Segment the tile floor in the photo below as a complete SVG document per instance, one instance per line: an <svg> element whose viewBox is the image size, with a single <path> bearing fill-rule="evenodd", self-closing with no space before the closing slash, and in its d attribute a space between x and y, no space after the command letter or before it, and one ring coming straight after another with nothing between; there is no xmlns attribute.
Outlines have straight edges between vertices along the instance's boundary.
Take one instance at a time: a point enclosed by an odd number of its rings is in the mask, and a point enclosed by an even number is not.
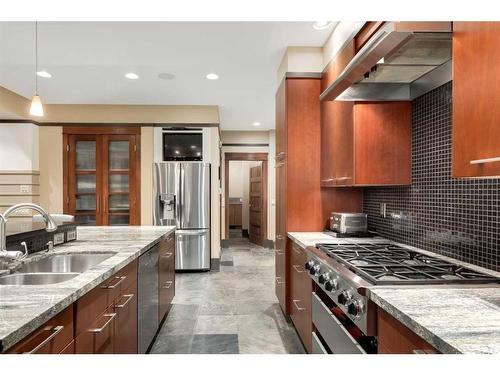
<svg viewBox="0 0 500 375"><path fill-rule="evenodd" d="M176 275L176 294L172 308L151 349L151 353L206 353L255 354L304 353L303 347L291 323L287 322L280 309L274 291L274 253L270 250L249 243L247 239L239 238L231 238L229 248L222 249L220 272L198 273L181 273Z"/></svg>

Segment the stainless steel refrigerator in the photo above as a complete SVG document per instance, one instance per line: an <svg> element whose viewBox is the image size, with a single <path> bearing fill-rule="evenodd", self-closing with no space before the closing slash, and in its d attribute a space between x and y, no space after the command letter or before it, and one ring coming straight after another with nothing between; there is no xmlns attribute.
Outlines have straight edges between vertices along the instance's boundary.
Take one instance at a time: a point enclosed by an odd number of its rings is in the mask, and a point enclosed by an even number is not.
<svg viewBox="0 0 500 375"><path fill-rule="evenodd" d="M176 255L175 266L176 270L210 270L210 164L201 162L164 162L154 164L153 182L154 198L154 225L176 225L175 235L176 239Z"/></svg>

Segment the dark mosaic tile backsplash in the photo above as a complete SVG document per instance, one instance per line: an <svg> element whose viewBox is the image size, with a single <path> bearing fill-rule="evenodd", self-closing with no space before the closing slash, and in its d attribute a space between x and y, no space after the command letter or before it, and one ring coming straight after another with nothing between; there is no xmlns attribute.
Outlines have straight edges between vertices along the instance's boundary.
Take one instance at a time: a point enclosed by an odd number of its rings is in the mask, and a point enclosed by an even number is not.
<svg viewBox="0 0 500 375"><path fill-rule="evenodd" d="M451 179L451 82L450 82L414 100L412 104L412 185L407 187L383 187L365 188L364 203L364 210L368 215L369 228L390 239L498 271L500 271L500 179ZM380 203L387 203L387 218L380 217Z"/></svg>

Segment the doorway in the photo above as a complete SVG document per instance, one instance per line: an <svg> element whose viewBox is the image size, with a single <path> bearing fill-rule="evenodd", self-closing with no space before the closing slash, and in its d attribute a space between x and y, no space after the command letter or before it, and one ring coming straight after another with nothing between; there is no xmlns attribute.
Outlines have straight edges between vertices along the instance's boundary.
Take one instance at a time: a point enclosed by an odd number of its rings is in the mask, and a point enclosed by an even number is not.
<svg viewBox="0 0 500 375"><path fill-rule="evenodd" d="M252 242L262 247L267 237L267 176L268 172L267 153L225 153L225 238L246 237Z"/></svg>

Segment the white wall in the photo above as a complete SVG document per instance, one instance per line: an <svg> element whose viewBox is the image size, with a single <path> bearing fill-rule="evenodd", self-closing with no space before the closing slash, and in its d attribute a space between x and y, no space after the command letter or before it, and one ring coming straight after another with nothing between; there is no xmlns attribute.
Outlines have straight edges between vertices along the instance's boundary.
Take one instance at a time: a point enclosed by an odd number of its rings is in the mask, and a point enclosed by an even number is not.
<svg viewBox="0 0 500 375"><path fill-rule="evenodd" d="M39 131L38 126L30 123L0 123L0 170L23 171L39 171Z"/></svg>
<svg viewBox="0 0 500 375"><path fill-rule="evenodd" d="M353 39L366 22L362 21L350 22L346 21L340 21L323 47L323 68L325 68L330 61L335 58L338 52L340 52L349 41Z"/></svg>

